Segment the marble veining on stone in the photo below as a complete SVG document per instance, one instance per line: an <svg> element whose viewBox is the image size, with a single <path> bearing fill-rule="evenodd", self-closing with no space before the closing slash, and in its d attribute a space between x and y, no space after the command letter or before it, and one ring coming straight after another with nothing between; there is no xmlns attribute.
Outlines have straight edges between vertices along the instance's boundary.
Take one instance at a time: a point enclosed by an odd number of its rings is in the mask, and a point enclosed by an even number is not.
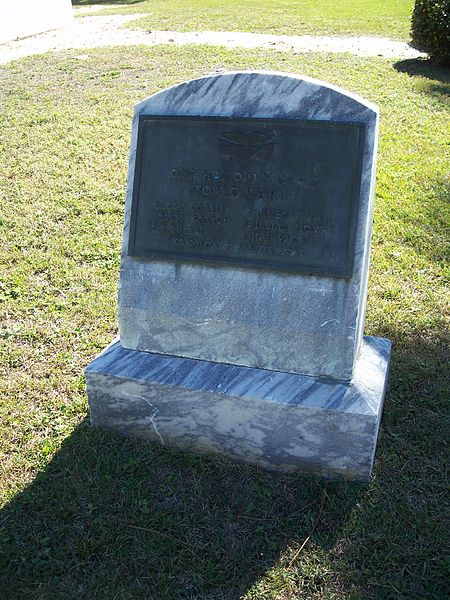
<svg viewBox="0 0 450 600"><path fill-rule="evenodd" d="M92 424L158 443L210 454L215 453L280 472L301 472L366 481L371 473L386 387L391 347L389 340L363 336L372 219L379 109L360 97L320 81L282 73L240 72L206 77L176 85L144 100L135 107L131 143L119 292L119 337L85 369ZM365 129L352 274L349 278L324 276L190 262L132 257L128 255L139 115L168 115L276 118L299 120L328 120L362 123Z"/></svg>
<svg viewBox="0 0 450 600"><path fill-rule="evenodd" d="M359 387L365 387L379 397L379 371L384 367L390 351L390 341L385 339L365 337L357 370L351 383L339 382L331 379L314 377L211 362L138 351L127 351L118 340L87 367L87 372L106 372L113 376L146 381L192 389L294 405L300 405L312 408L324 408L362 414L376 414L377 406L372 402L370 397L361 397ZM371 377L374 372L373 383Z"/></svg>
<svg viewBox="0 0 450 600"><path fill-rule="evenodd" d="M372 466L385 389L390 352L390 340L367 337L364 341L353 380L346 383L312 377L154 354L126 349L118 342L114 343L86 368L86 377L93 425L117 430L121 433L201 452L215 452L267 468L288 472L296 470L318 473L331 477L340 476L367 481Z"/></svg>
<svg viewBox="0 0 450 600"><path fill-rule="evenodd" d="M122 343L127 348L273 370L333 377L344 380L351 378L362 337L370 245L378 120L378 107L355 95L320 81L288 74L260 72L239 72L205 77L177 85L152 96L137 105L133 121L119 294L119 326ZM364 123L366 132L363 153L363 164L357 223L353 271L350 279L293 274L232 267L219 267L203 264L128 257L129 222L132 201L138 121L141 114L168 115L255 117L346 121Z"/></svg>

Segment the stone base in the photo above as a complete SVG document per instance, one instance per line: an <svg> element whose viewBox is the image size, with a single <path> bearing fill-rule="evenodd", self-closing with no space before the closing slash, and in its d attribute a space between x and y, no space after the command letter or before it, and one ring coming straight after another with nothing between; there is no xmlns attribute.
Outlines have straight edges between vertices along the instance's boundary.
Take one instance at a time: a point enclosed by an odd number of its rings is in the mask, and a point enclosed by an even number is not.
<svg viewBox="0 0 450 600"><path fill-rule="evenodd" d="M348 382L170 356L126 349L116 340L85 369L92 425L118 431L123 434L203 453L218 454L273 470L284 472L298 471L328 477L340 477L366 482L371 474L386 387L391 345L388 339L365 337L352 380Z"/></svg>

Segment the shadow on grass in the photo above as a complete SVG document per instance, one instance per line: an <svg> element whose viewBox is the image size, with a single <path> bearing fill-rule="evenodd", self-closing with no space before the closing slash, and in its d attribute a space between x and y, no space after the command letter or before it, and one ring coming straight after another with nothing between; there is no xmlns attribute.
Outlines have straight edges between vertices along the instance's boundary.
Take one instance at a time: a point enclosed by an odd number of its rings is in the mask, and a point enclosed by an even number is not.
<svg viewBox="0 0 450 600"><path fill-rule="evenodd" d="M343 587L349 589L355 586L359 593L351 598L360 599L392 600L400 598L404 600L438 600L446 598L448 593L447 538L446 528L442 526L449 509L447 489L448 435L449 420L448 411L448 332L429 334L425 331L415 334L392 326L376 333L389 338L393 341L389 389L384 408L373 475L370 484L347 523L338 563L338 579Z"/></svg>
<svg viewBox="0 0 450 600"><path fill-rule="evenodd" d="M406 59L395 63L394 67L398 72L405 73L412 77L426 78L433 81L421 81L419 89L423 92L427 93L440 100L448 104L450 93L450 68L438 65L427 59Z"/></svg>
<svg viewBox="0 0 450 600"><path fill-rule="evenodd" d="M1 585L8 600L30 598L116 598L175 599L180 598L237 599L279 560L288 543L298 547L310 536L308 545L325 549L334 545L342 525L363 490L357 485L319 481L308 477L278 475L219 459L211 459L128 440L111 433L93 429L84 421L63 445L46 469L5 507L0 516L1 545L5 554L2 561L5 579Z"/></svg>
<svg viewBox="0 0 450 600"><path fill-rule="evenodd" d="M450 83L450 68L438 65L430 60L428 59L419 58L415 59L407 59L399 61L394 64L394 68L399 72L407 73L411 76L418 76L440 81L443 83Z"/></svg>
<svg viewBox="0 0 450 600"><path fill-rule="evenodd" d="M374 474L368 488L343 482L326 482L308 477L273 474L255 468L130 440L109 432L92 429L85 420L64 443L45 470L0 512L0 589L8 600L44 599L237 600L259 582L260 588L251 598L317 598L323 589L336 597L362 599L437 599L446 597L446 531L443 525L447 509L445 477L446 452L447 352L445 337L414 335L391 328L376 332L394 340L390 385L380 435Z"/></svg>

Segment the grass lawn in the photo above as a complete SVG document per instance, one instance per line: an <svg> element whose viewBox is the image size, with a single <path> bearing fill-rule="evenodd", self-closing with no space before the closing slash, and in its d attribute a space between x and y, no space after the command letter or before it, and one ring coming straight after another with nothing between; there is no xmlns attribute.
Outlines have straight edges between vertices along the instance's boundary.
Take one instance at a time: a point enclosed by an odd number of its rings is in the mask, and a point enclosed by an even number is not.
<svg viewBox="0 0 450 600"><path fill-rule="evenodd" d="M373 35L410 40L410 22L414 0L341 0L337 2L333 0L259 0L255 4L254 0L123 0L118 7L111 6L117 3L110 0L73 0L74 6L99 5L105 4L112 5L98 14L148 13L127 26L155 30L195 31L202 30L246 31L251 32L296 35Z"/></svg>
<svg viewBox="0 0 450 600"><path fill-rule="evenodd" d="M0 588L3 599L174 600L413 599L446 599L446 508L447 410L448 296L445 292L449 185L448 104L450 73L422 62L377 60L340 55L308 55L198 47L158 47L74 51L25 59L0 68L0 136L1 318L2 476L0 524ZM288 71L321 78L360 94L381 106L379 164L366 333L390 337L394 341L390 389L386 402L373 478L367 487L264 472L258 469L144 444L90 428L82 369L117 333L116 299L132 105L146 96L176 82L219 69L247 69L251 67Z"/></svg>

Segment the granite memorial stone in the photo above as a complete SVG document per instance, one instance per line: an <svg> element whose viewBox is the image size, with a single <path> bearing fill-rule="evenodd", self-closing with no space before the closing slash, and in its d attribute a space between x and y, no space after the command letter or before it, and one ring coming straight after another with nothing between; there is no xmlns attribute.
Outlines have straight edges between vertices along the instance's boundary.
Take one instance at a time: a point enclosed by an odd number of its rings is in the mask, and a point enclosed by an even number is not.
<svg viewBox="0 0 450 600"><path fill-rule="evenodd" d="M206 77L176 85L136 105L132 133L119 294L119 340L111 345L85 369L92 423L131 435L202 452L219 453L268 468L366 480L371 472L385 392L390 354L390 341L363 336L373 205L378 117L378 108L359 97L319 81L281 73L241 72Z"/></svg>

